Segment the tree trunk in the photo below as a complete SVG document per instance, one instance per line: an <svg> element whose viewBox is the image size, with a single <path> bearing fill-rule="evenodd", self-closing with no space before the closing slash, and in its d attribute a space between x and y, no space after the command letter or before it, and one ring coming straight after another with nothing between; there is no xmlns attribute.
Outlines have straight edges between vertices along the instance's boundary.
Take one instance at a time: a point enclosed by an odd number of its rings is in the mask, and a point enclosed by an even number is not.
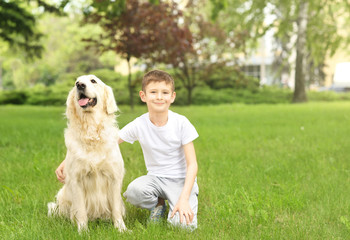
<svg viewBox="0 0 350 240"><path fill-rule="evenodd" d="M2 82L3 77L2 74L3 76L2 71L2 61L0 58L0 90L4 89L3 88L3 80Z"/></svg>
<svg viewBox="0 0 350 240"><path fill-rule="evenodd" d="M192 104L192 95L193 89L191 86L187 88L188 93L187 100L187 104L190 105Z"/></svg>
<svg viewBox="0 0 350 240"><path fill-rule="evenodd" d="M297 49L296 57L295 80L295 87L293 97L293 103L303 102L307 102L307 98L305 88L305 75L303 67L303 62L305 57L306 39L306 33L308 21L308 10L309 4L307 0L301 2L299 12L298 21L297 26L298 24L298 31L296 47Z"/></svg>
<svg viewBox="0 0 350 240"><path fill-rule="evenodd" d="M133 89L131 79L131 69L130 58L128 55L127 59L128 65L128 85L129 91L130 103L130 107L133 111L134 107L133 94Z"/></svg>

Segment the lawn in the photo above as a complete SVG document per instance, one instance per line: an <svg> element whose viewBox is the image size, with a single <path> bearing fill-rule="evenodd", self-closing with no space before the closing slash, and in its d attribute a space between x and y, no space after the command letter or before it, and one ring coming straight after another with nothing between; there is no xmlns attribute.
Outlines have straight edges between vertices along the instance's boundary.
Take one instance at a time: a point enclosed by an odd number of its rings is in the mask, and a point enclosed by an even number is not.
<svg viewBox="0 0 350 240"><path fill-rule="evenodd" d="M116 231L110 221L97 221L89 223L89 232L79 235L75 226L65 219L47 217L47 203L53 200L61 185L56 179L54 171L65 156L63 132L66 125L63 107L0 106L0 239L198 239L350 239L350 102L334 102L332 103L314 103L290 105L243 105L239 104L212 106L175 107L171 109L188 117L199 133L200 137L194 141L199 165L198 182L200 188L199 199L198 229L192 233L179 229L170 228L166 223L156 226L147 226L148 212L134 207L126 202L127 214L125 220L127 227L132 231L122 234ZM134 178L146 173L139 145L123 143L120 147L125 161L126 174L124 180L123 191ZM146 107L137 107L133 113L128 107L120 106L122 111L118 118L119 126L122 127L145 111Z"/></svg>

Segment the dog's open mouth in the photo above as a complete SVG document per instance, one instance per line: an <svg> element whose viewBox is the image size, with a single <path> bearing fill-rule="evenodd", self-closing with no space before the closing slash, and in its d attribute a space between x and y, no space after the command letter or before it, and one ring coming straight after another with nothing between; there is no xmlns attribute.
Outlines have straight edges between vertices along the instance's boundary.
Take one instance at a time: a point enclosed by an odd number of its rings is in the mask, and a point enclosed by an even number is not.
<svg viewBox="0 0 350 240"><path fill-rule="evenodd" d="M83 94L80 94L80 98L79 98L78 102L80 106L80 107L85 108L89 106L94 107L97 103L97 99L95 98L89 98Z"/></svg>

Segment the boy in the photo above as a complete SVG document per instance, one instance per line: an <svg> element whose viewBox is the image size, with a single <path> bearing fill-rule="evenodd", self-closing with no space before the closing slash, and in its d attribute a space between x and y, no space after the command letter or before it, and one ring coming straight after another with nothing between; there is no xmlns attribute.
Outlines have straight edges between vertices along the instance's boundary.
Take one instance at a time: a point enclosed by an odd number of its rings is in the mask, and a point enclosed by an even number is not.
<svg viewBox="0 0 350 240"><path fill-rule="evenodd" d="M197 228L198 194L198 186L196 182L196 177L198 168L193 141L198 137L198 133L186 117L180 115L169 110L170 105L174 102L176 96L173 78L168 73L158 70L153 70L144 75L142 83L142 89L139 93L141 100L146 103L149 112L144 114L125 126L119 133L119 144L125 141L131 143L138 140L141 145L148 174L140 177L130 183L124 195L127 201L136 206L151 210L150 219L151 222L158 222L165 215L166 207L165 200L168 200L169 206L168 222L174 225L179 225L193 229ZM64 181L63 171L64 161L56 171L57 178L61 181Z"/></svg>

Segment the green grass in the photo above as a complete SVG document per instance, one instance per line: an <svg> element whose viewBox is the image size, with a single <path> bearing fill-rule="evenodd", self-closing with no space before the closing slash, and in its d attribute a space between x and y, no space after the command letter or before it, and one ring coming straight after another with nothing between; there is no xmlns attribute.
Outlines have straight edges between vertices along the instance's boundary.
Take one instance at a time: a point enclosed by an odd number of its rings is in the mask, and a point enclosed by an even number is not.
<svg viewBox="0 0 350 240"><path fill-rule="evenodd" d="M127 214L125 220L127 227L133 232L121 234L114 229L111 222L97 221L89 223L90 232L79 235L75 226L65 219L47 217L47 203L53 200L61 185L56 179L54 171L65 156L63 131L67 123L63 116L64 108L58 107L0 106L0 239L197 239L350 239L350 102L334 102L332 103L314 103L295 105L242 105L238 104L213 106L175 107L171 110L187 116L197 129L200 136L195 142L195 146L199 165L198 182L200 189L199 200L198 229L191 233L178 229L172 229L166 225L156 226L146 226L148 212L134 207L126 202ZM123 191L134 178L146 173L139 144L122 143L121 148L125 163L126 173L124 180ZM120 128L145 111L145 107L139 107L132 113L124 106L118 119Z"/></svg>

